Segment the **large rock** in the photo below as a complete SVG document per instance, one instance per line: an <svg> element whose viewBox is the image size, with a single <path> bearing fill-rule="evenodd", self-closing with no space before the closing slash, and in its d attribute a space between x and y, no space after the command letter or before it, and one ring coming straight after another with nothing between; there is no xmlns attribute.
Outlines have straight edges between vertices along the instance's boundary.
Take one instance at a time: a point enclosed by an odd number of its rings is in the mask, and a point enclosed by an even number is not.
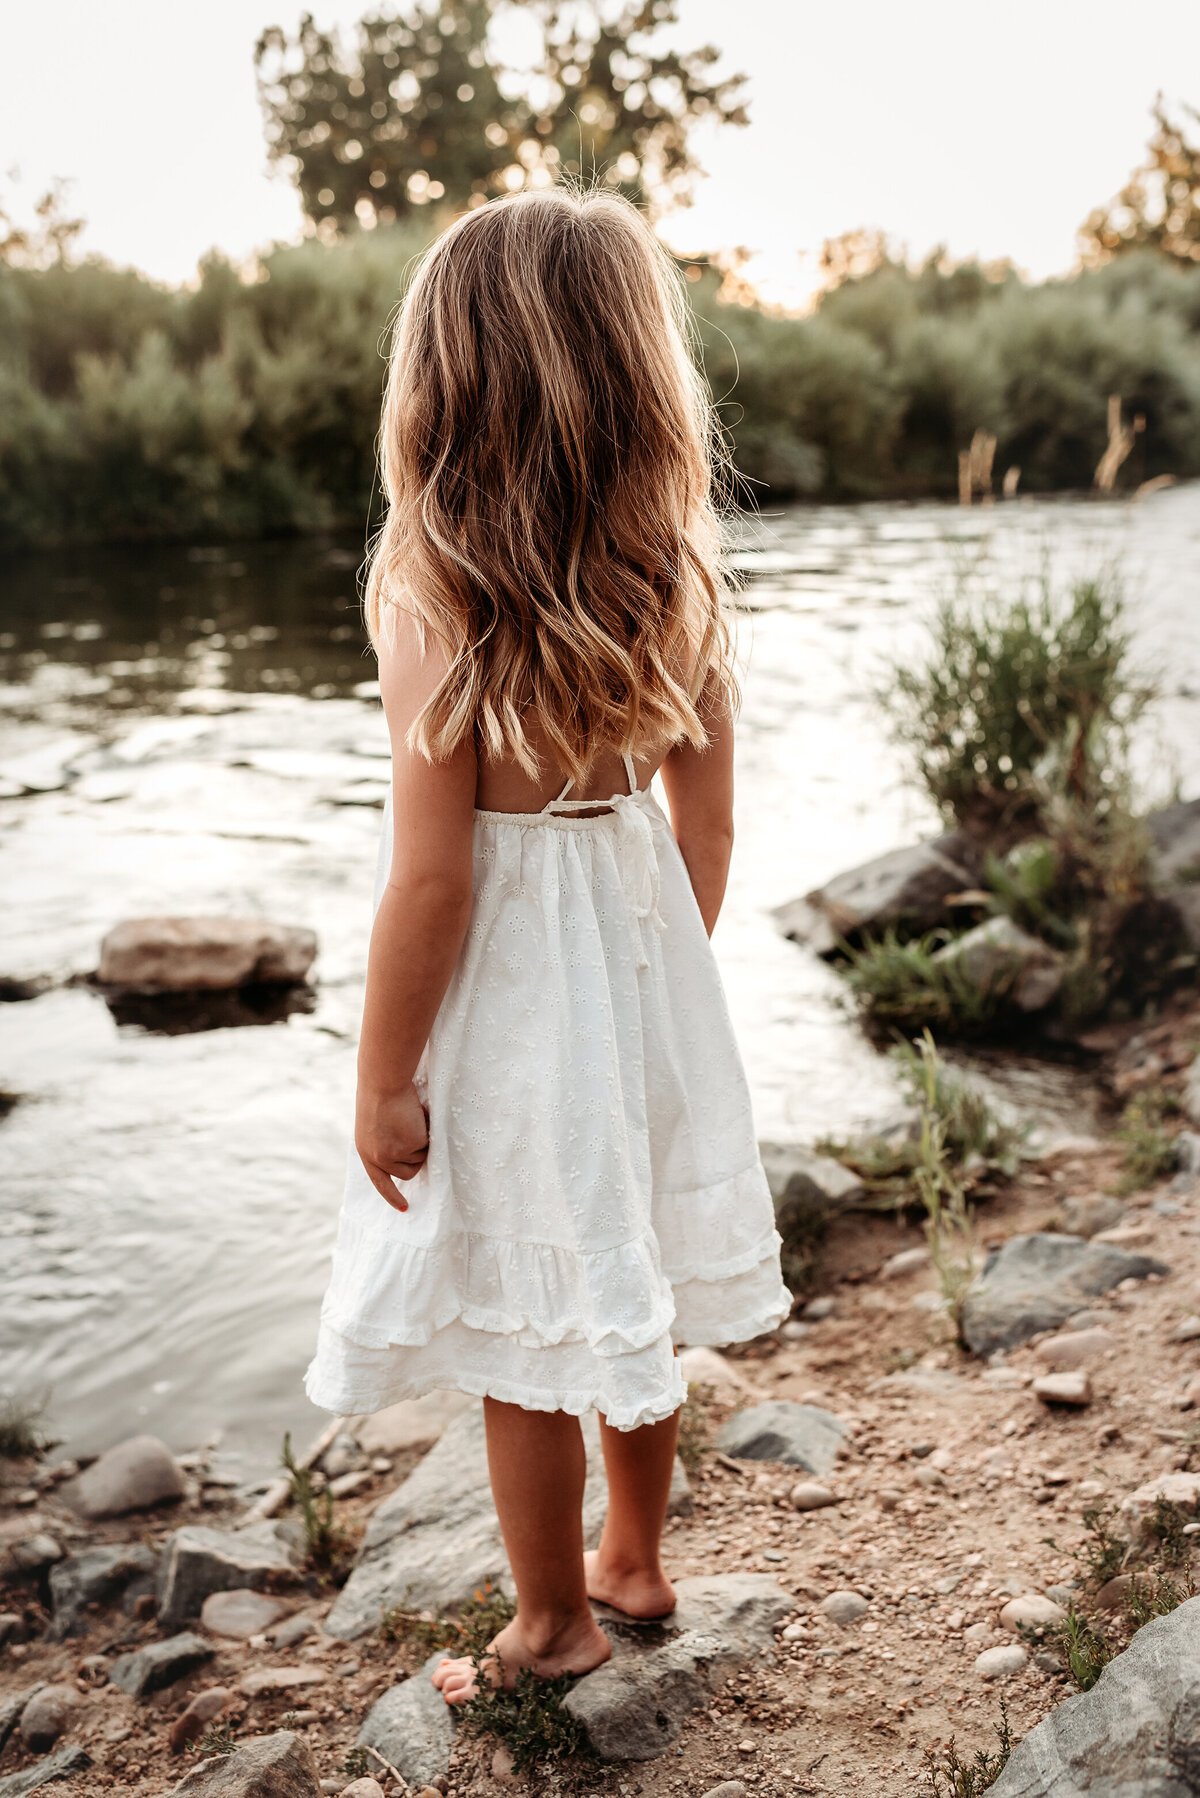
<svg viewBox="0 0 1200 1798"><path fill-rule="evenodd" d="M1121 1501L1118 1520L1121 1530L1127 1539L1136 1541L1150 1537L1155 1512L1160 1501L1187 1515L1193 1522L1200 1511L1200 1474L1181 1471L1173 1471L1161 1474L1140 1486Z"/></svg>
<svg viewBox="0 0 1200 1798"><path fill-rule="evenodd" d="M58 1495L80 1516L89 1520L102 1519L182 1499L185 1489L184 1475L165 1444L150 1435L130 1438L107 1451L78 1476L61 1487Z"/></svg>
<svg viewBox="0 0 1200 1798"><path fill-rule="evenodd" d="M151 1642L141 1648L118 1657L108 1673L111 1682L130 1695L139 1698L173 1683L213 1657L214 1648L195 1633L184 1632L165 1639Z"/></svg>
<svg viewBox="0 0 1200 1798"><path fill-rule="evenodd" d="M452 1391L437 1391L415 1400L405 1400L361 1420L354 1427L355 1438L365 1451L373 1455L389 1455L404 1451L429 1448L438 1441L451 1421L474 1402L468 1395Z"/></svg>
<svg viewBox="0 0 1200 1798"><path fill-rule="evenodd" d="M1023 1011L1032 1013L1046 1008L1057 995L1063 982L1064 960L1061 954L1042 941L1021 929L1012 919L1000 914L969 930L936 952L933 962L952 967L972 987L982 994L1006 995Z"/></svg>
<svg viewBox="0 0 1200 1798"><path fill-rule="evenodd" d="M457 1725L451 1708L431 1682L431 1672L446 1656L444 1651L436 1651L416 1674L392 1687L377 1700L361 1726L357 1739L359 1747L371 1747L384 1756L416 1790L428 1786L447 1773Z"/></svg>
<svg viewBox="0 0 1200 1798"><path fill-rule="evenodd" d="M41 1691L45 1689L44 1682L39 1681L7 1697L0 1697L0 1754L2 1752L13 1732L17 1727L28 1703Z"/></svg>
<svg viewBox="0 0 1200 1798"><path fill-rule="evenodd" d="M1015 1236L987 1258L981 1277L966 1295L962 1323L964 1339L974 1352L984 1355L1012 1347L1038 1333L1060 1327L1070 1316L1084 1308L1086 1299L1108 1291L1127 1278L1143 1279L1150 1274L1166 1275L1170 1268L1144 1255L1130 1254L1112 1245L1049 1232Z"/></svg>
<svg viewBox="0 0 1200 1798"><path fill-rule="evenodd" d="M294 984L304 980L315 958L318 940L311 930L277 924L265 919L159 917L128 920L116 926L103 939L98 977L103 984L127 991L145 993L232 989L252 984Z"/></svg>
<svg viewBox="0 0 1200 1798"><path fill-rule="evenodd" d="M88 1627L87 1609L91 1605L105 1605L118 1598L131 1583L154 1575L159 1565L159 1556L140 1543L96 1546L58 1562L50 1569L49 1582L52 1608L51 1639L60 1640L69 1635L81 1633Z"/></svg>
<svg viewBox="0 0 1200 1798"><path fill-rule="evenodd" d="M489 1581L502 1586L508 1579L509 1569L488 1481L483 1406L477 1402L459 1415L409 1477L379 1505L370 1520L356 1564L326 1621L325 1634L350 1640L376 1628L383 1613L392 1607L439 1610L467 1600L473 1591ZM582 1419L589 1466L584 1498L585 1543L597 1541L608 1502L595 1415Z"/></svg>
<svg viewBox="0 0 1200 1798"><path fill-rule="evenodd" d="M1163 887L1177 883L1194 884L1200 880L1200 798L1189 802L1175 803L1150 814L1146 820L1153 846L1153 870L1157 883Z"/></svg>
<svg viewBox="0 0 1200 1798"><path fill-rule="evenodd" d="M0 1798L23 1798L48 1786L72 1779L92 1764L86 1749L78 1745L67 1745L34 1765L0 1778Z"/></svg>
<svg viewBox="0 0 1200 1798"><path fill-rule="evenodd" d="M270 1627L291 1613L295 1607L293 1601L245 1588L234 1588L210 1594L203 1603L200 1614L202 1627L211 1634L237 1640L247 1640L253 1636L265 1633Z"/></svg>
<svg viewBox="0 0 1200 1798"><path fill-rule="evenodd" d="M56 1684L42 1686L31 1696L23 1708L20 1719L20 1733L26 1745L35 1752L45 1752L70 1728L80 1704L80 1695L74 1686Z"/></svg>
<svg viewBox="0 0 1200 1798"><path fill-rule="evenodd" d="M322 1786L309 1744L298 1734L283 1730L239 1744L231 1755L204 1759L173 1789L175 1794L186 1794L186 1798L322 1798Z"/></svg>
<svg viewBox="0 0 1200 1798"><path fill-rule="evenodd" d="M615 1616L599 1618L613 1642L613 1659L579 1681L565 1700L565 1709L583 1724L593 1751L606 1760L646 1760L661 1754L677 1739L685 1716L722 1682L733 1668L747 1663L772 1642L775 1627L793 1608L792 1598L766 1576L735 1574L705 1578L689 1578L676 1581L677 1609L666 1622L641 1626Z"/></svg>
<svg viewBox="0 0 1200 1798"><path fill-rule="evenodd" d="M773 915L783 935L810 945L820 954L831 953L838 938L879 934L892 925L922 932L945 920L947 898L954 892L977 886L982 866L980 848L962 832L952 832L911 847L894 850L841 874L802 899L780 906Z"/></svg>
<svg viewBox="0 0 1200 1798"><path fill-rule="evenodd" d="M158 1619L163 1628L174 1629L181 1623L200 1614L204 1600L213 1592L242 1588L258 1590L298 1577L302 1559L290 1533L282 1525L262 1523L237 1532L226 1532L200 1526L186 1526L174 1532L165 1545L159 1572L158 1595Z"/></svg>
<svg viewBox="0 0 1200 1798"><path fill-rule="evenodd" d="M799 1467L812 1474L825 1475L831 1470L847 1433L838 1418L823 1409L784 1400L771 1400L736 1413L717 1433L718 1447L734 1458L775 1461Z"/></svg>
<svg viewBox="0 0 1200 1798"><path fill-rule="evenodd" d="M1106 1666L1093 1690L1067 1698L1016 1747L1004 1771L989 1789L989 1798L1192 1798L1200 1789L1200 1600L1194 1599L1138 1630L1127 1650Z"/></svg>
<svg viewBox="0 0 1200 1798"><path fill-rule="evenodd" d="M765 1142L759 1144L759 1152L776 1207L786 1201L798 1199L819 1210L833 1212L848 1208L864 1198L865 1189L860 1178L837 1161L800 1145Z"/></svg>

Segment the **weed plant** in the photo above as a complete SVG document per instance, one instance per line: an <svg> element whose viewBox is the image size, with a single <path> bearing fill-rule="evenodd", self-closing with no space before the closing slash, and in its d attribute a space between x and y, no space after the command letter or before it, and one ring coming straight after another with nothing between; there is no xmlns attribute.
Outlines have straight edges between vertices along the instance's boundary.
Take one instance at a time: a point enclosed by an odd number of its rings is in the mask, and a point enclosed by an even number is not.
<svg viewBox="0 0 1200 1798"><path fill-rule="evenodd" d="M554 1679L541 1679L530 1668L521 1668L512 1689L497 1688L481 1680L476 1695L460 1706L460 1724L471 1732L490 1734L509 1747L515 1773L569 1758L593 1758L583 1724L564 1709L564 1701L576 1679L568 1674Z"/></svg>
<svg viewBox="0 0 1200 1798"><path fill-rule="evenodd" d="M384 1611L378 1630L381 1640L409 1644L422 1658L437 1650L450 1650L457 1656L481 1657L494 1637L515 1616L515 1601L489 1582L475 1590L472 1597L457 1614L407 1611L402 1605Z"/></svg>
<svg viewBox="0 0 1200 1798"><path fill-rule="evenodd" d="M1131 1585L1125 1605L1125 1616L1133 1631L1157 1617L1168 1615L1197 1593L1191 1569L1189 1564L1182 1579L1176 1580L1160 1568L1147 1580L1136 1579Z"/></svg>
<svg viewBox="0 0 1200 1798"><path fill-rule="evenodd" d="M916 1092L921 1113L917 1163L913 1171L913 1183L927 1213L925 1231L945 1308L961 1340L963 1304L977 1270L972 1238L973 1219L961 1180L957 1177L946 1143L946 1125L937 1099L941 1065L933 1038L926 1029L915 1048L920 1064L920 1084Z"/></svg>
<svg viewBox="0 0 1200 1798"><path fill-rule="evenodd" d="M284 1438L281 1462L290 1479L292 1500L300 1514L307 1564L322 1577L336 1578L343 1575L349 1553L349 1546L345 1532L336 1519L334 1501L328 1489L320 1486L311 1469L301 1467L293 1456L289 1431Z"/></svg>
<svg viewBox="0 0 1200 1798"><path fill-rule="evenodd" d="M1071 1607L1059 1629L1059 1642L1068 1673L1079 1691L1086 1692L1096 1684L1104 1667L1114 1658L1118 1650L1095 1626L1087 1616Z"/></svg>
<svg viewBox="0 0 1200 1798"><path fill-rule="evenodd" d="M1178 1113L1179 1103L1175 1095L1159 1087L1150 1087L1132 1097L1125 1107L1115 1135L1121 1145L1122 1163L1115 1190L1122 1197L1144 1189L1174 1170L1177 1153L1172 1133L1166 1128L1166 1119Z"/></svg>
<svg viewBox="0 0 1200 1798"><path fill-rule="evenodd" d="M1182 1509L1165 1498L1160 1493L1155 1499L1153 1511L1147 1521L1147 1532L1154 1545L1154 1556L1162 1566L1172 1568L1189 1567L1193 1543L1184 1531L1188 1520Z"/></svg>
<svg viewBox="0 0 1200 1798"><path fill-rule="evenodd" d="M943 1751L926 1749L924 1789L930 1798L982 1798L1006 1766L1015 1745L1005 1699L1000 1699L1000 1723L992 1725L999 1744L995 1750L977 1750L970 1761L964 1761L958 1752L953 1735Z"/></svg>
<svg viewBox="0 0 1200 1798"><path fill-rule="evenodd" d="M1148 698L1130 679L1120 586L1113 570L1075 582L1064 597L1055 592L1046 573L1009 601L960 575L957 591L941 602L933 626L930 653L923 665L896 664L882 696L898 740L912 757L921 782L946 818L987 835L1041 815L1049 787L1091 800L1123 776L1125 739Z"/></svg>
<svg viewBox="0 0 1200 1798"><path fill-rule="evenodd" d="M21 1401L10 1395L0 1396L0 1459L25 1459L38 1457L51 1445L41 1429L39 1421L44 1411L43 1405Z"/></svg>
<svg viewBox="0 0 1200 1798"><path fill-rule="evenodd" d="M1065 1551L1080 1565L1086 1587L1094 1592L1124 1569L1130 1555L1130 1545L1112 1530L1111 1523L1119 1515L1117 1506L1100 1507L1092 1506L1082 1512L1084 1535L1080 1547ZM1043 1541L1057 1552L1062 1552L1054 1538L1046 1537Z"/></svg>
<svg viewBox="0 0 1200 1798"><path fill-rule="evenodd" d="M843 943L845 981L867 1015L873 1020L903 1030L927 1027L967 1032L982 1029L994 1020L1005 994L1000 990L983 991L966 979L954 961L938 961L937 952L954 940L954 933L940 929L907 940L892 926L881 937L868 939L860 945Z"/></svg>
<svg viewBox="0 0 1200 1798"><path fill-rule="evenodd" d="M206 1730L198 1746L198 1752L201 1758L225 1758L233 1754L238 1746L233 1723L229 1721L211 1724Z"/></svg>
<svg viewBox="0 0 1200 1798"><path fill-rule="evenodd" d="M678 1434L677 1449L680 1460L689 1473L697 1471L710 1447L710 1428L708 1410L714 1396L712 1388L704 1383L689 1383L687 1396L681 1409Z"/></svg>

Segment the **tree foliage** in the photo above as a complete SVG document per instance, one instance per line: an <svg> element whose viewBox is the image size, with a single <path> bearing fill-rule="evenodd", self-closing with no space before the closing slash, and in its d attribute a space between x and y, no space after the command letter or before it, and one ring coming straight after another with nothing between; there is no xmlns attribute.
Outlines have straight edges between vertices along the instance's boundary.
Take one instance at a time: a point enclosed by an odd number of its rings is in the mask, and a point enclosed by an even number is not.
<svg viewBox="0 0 1200 1798"><path fill-rule="evenodd" d="M688 143L692 126L703 117L744 125L740 77L713 81L714 47L682 52L660 48L657 34L677 20L677 0L621 0L617 7L590 0L413 0L400 11L364 17L352 51L304 14L294 39L276 25L263 33L255 53L271 158L292 170L307 215L324 234L408 217L424 205L454 213L502 192L547 185L564 172L589 181L597 178L641 204L653 197L685 197L698 166ZM492 28L500 11L517 9L535 28L540 50L533 70L505 68L494 49Z"/></svg>
<svg viewBox="0 0 1200 1798"><path fill-rule="evenodd" d="M1114 199L1091 214L1080 230L1080 245L1086 261L1096 263L1132 249L1154 249L1183 264L1200 264L1200 144L1188 142L1186 123L1171 119L1160 96L1153 110L1155 129L1148 143L1147 161L1132 174L1128 183ZM1186 119L1200 126L1200 111L1184 106Z"/></svg>

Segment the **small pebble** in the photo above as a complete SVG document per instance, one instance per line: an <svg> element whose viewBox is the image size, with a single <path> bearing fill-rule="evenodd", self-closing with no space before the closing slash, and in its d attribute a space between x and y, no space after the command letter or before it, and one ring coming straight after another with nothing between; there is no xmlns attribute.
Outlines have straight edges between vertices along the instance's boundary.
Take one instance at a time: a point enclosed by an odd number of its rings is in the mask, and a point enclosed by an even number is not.
<svg viewBox="0 0 1200 1798"><path fill-rule="evenodd" d="M1024 1594L1011 1599L1000 1611L999 1620L1002 1627L1015 1633L1023 1627L1055 1626L1064 1622L1066 1613L1063 1608L1048 1597L1038 1594Z"/></svg>
<svg viewBox="0 0 1200 1798"><path fill-rule="evenodd" d="M814 1481L801 1481L792 1487L789 1496L791 1504L799 1511L810 1511L836 1504L838 1500L836 1495L826 1486Z"/></svg>
<svg viewBox="0 0 1200 1798"><path fill-rule="evenodd" d="M365 1776L354 1780L349 1784L340 1788L341 1798L386 1798L383 1789L373 1777Z"/></svg>
<svg viewBox="0 0 1200 1798"><path fill-rule="evenodd" d="M833 1315L836 1309L836 1300L831 1296L822 1296L809 1301L805 1306L802 1313L803 1319L812 1322L824 1320Z"/></svg>
<svg viewBox="0 0 1200 1798"><path fill-rule="evenodd" d="M1174 1342L1186 1342L1200 1338L1200 1316L1193 1315L1187 1317L1180 1322L1171 1333L1170 1340Z"/></svg>
<svg viewBox="0 0 1200 1798"><path fill-rule="evenodd" d="M927 1248L915 1247L899 1252L888 1259L880 1270L881 1277L886 1279L904 1276L927 1266L929 1262L929 1252Z"/></svg>
<svg viewBox="0 0 1200 1798"><path fill-rule="evenodd" d="M791 1319L784 1324L780 1332L782 1338L787 1341L799 1341L810 1335L810 1325L795 1319Z"/></svg>
<svg viewBox="0 0 1200 1798"><path fill-rule="evenodd" d="M1083 1370L1042 1375L1033 1381L1032 1389L1036 1396L1045 1403L1084 1406L1090 1404L1093 1396L1089 1377Z"/></svg>
<svg viewBox="0 0 1200 1798"><path fill-rule="evenodd" d="M842 1590L832 1593L822 1601L819 1607L823 1615L831 1621L843 1626L850 1624L865 1614L869 1608L868 1601L858 1592L851 1590Z"/></svg>
<svg viewBox="0 0 1200 1798"><path fill-rule="evenodd" d="M988 1681L1008 1677L1022 1670L1028 1664L1028 1656L1024 1648L1014 1644L1009 1646L1000 1646L988 1649L976 1657L974 1664L975 1671Z"/></svg>
<svg viewBox="0 0 1200 1798"><path fill-rule="evenodd" d="M25 1704L20 1716L20 1733L26 1745L37 1753L48 1749L70 1726L80 1702L79 1694L73 1686L61 1685L47 1685L34 1692Z"/></svg>
<svg viewBox="0 0 1200 1798"><path fill-rule="evenodd" d="M723 1782L715 1787L711 1788L704 1794L702 1798L746 1798L746 1786L740 1781L733 1780Z"/></svg>
<svg viewBox="0 0 1200 1798"><path fill-rule="evenodd" d="M510 1750L504 1744L500 1744L493 1752L491 1764L491 1773L493 1778L503 1782L511 1779L514 1771L514 1758Z"/></svg>

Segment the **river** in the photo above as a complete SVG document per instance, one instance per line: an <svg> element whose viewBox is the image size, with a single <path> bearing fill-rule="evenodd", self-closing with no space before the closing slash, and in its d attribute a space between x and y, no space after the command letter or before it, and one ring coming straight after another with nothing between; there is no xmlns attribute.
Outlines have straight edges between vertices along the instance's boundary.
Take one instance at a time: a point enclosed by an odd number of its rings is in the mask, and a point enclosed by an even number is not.
<svg viewBox="0 0 1200 1798"><path fill-rule="evenodd" d="M272 1460L285 1427L304 1435L317 1419L299 1391L325 1275L347 1145L356 1029L387 745L356 612L355 545L332 541L110 550L23 558L0 572L0 837L5 875L0 970L7 994L44 990L0 1007L0 1088L17 1098L0 1129L0 1390L47 1399L49 1421L67 1451L92 1452L135 1430L153 1430L179 1450L215 1441L230 1470L254 1477ZM891 745L874 694L891 661L919 653L923 624L958 567L969 566L1004 592L1045 564L1061 579L1118 559L1124 571L1137 661L1160 680L1161 694L1139 736L1140 771L1153 798L1200 789L1200 484L1129 502L1031 500L971 511L934 504L794 508L744 525L737 559L747 579L739 637L746 668L738 752L737 847L728 902L715 941L749 1070L761 1136L802 1140L863 1127L897 1111L891 1068L864 1041L833 972L777 935L770 909L840 870L936 826ZM70 980L95 968L101 935L120 918L166 912L264 914L317 929L316 1004L283 1016L164 1034ZM1052 1127L1086 1128L1086 1095L1063 1068L1010 1069L1009 1087Z"/></svg>

